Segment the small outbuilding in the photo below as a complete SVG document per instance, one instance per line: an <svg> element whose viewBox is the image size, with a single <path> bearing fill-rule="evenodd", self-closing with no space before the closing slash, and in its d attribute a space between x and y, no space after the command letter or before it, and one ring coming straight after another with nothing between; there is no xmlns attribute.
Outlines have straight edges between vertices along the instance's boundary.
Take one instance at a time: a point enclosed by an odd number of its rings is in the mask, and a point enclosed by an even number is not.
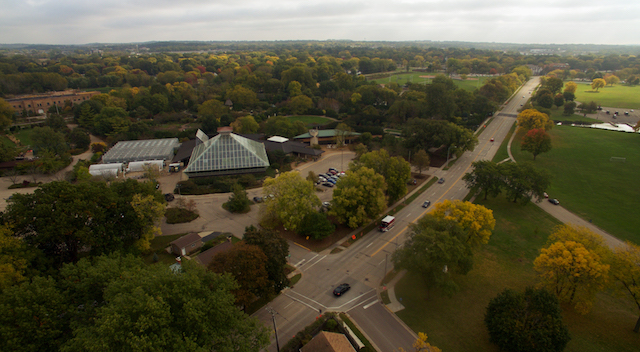
<svg viewBox="0 0 640 352"><path fill-rule="evenodd" d="M202 239L200 235L196 233L190 233L175 240L170 243L172 253L179 256L184 256L194 252L198 249L203 245Z"/></svg>

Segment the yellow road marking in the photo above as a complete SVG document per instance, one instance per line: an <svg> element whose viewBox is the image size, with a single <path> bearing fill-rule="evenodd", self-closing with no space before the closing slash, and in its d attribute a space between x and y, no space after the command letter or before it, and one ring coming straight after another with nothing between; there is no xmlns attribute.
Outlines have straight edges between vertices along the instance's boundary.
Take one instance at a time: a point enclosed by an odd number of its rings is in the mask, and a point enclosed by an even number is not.
<svg viewBox="0 0 640 352"><path fill-rule="evenodd" d="M464 175L467 171L480 155L479 152L477 155L469 165L458 178L449 188L447 191L434 202L432 204L434 205L440 201L455 185ZM383 245L370 256L372 257L384 249L388 244L392 242L408 228L408 224L397 234ZM433 209L432 207L430 210L426 210L412 221L411 223L413 223ZM492 136L493 137L504 123L503 119L501 123ZM485 142L484 147L491 142Z"/></svg>

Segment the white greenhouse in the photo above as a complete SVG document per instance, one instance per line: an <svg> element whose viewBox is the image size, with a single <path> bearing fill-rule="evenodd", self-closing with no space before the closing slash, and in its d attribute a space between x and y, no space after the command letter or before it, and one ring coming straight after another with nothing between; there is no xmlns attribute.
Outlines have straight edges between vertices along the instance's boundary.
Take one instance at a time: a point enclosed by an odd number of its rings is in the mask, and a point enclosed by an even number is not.
<svg viewBox="0 0 640 352"><path fill-rule="evenodd" d="M145 171L146 167L151 166L155 168L157 167L159 171L162 171L164 167L164 160L148 160L146 161L138 161L130 162L126 170L128 172L140 172Z"/></svg>

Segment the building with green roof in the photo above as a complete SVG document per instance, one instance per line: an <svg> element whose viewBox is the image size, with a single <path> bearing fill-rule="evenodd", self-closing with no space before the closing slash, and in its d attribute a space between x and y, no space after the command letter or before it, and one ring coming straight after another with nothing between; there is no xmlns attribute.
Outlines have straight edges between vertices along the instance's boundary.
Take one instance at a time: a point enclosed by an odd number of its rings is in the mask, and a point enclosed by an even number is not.
<svg viewBox="0 0 640 352"><path fill-rule="evenodd" d="M293 139L296 141L304 143L308 143L311 145L315 145L314 137L317 138L317 144L329 144L336 143L337 130L333 129L329 129L327 130L311 130L307 133L296 136ZM354 132L347 132L344 137L346 144L356 139L360 136L360 133Z"/></svg>

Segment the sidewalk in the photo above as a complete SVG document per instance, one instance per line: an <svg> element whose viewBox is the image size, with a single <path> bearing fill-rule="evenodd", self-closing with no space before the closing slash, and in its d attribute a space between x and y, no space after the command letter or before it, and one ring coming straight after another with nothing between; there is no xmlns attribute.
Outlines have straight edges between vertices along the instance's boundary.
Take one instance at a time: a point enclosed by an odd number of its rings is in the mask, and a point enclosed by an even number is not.
<svg viewBox="0 0 640 352"><path fill-rule="evenodd" d="M388 283L386 285L390 303L385 306L394 313L395 313L406 308L398 301L398 300L395 294L395 285L399 280L403 278L407 271L406 270L402 270L397 273L395 277Z"/></svg>

